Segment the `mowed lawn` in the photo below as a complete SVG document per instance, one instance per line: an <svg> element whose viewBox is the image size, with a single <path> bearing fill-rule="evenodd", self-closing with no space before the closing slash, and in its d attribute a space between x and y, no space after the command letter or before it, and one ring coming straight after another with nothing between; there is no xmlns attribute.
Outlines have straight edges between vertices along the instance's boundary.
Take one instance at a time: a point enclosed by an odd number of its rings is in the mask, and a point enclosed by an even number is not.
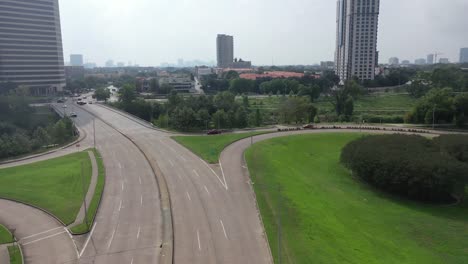
<svg viewBox="0 0 468 264"><path fill-rule="evenodd" d="M275 186L281 186L282 250L282 263L405 263L409 264L420 263L468 263L468 203L457 205L433 205L414 202L384 194L357 180L339 162L340 151L346 143L361 136L357 134L343 134L306 135L273 139L256 144L246 152L246 157L273 255L277 262L277 235L278 193Z"/></svg>
<svg viewBox="0 0 468 264"><path fill-rule="evenodd" d="M194 136L176 136L172 138L182 145L189 149L196 154L206 161L213 164L218 163L219 157L222 151L229 145L238 140L257 135L266 133L264 132L249 132L247 133L239 133L218 135Z"/></svg>
<svg viewBox="0 0 468 264"><path fill-rule="evenodd" d="M12 236L9 230L7 230L7 228L0 224L0 245L3 244L12 243L13 241Z"/></svg>
<svg viewBox="0 0 468 264"><path fill-rule="evenodd" d="M17 167L2 169L0 171L0 197L28 203L37 206L46 210L53 214L60 219L67 225L73 223L78 213L83 201L83 182L81 174L81 166L83 163L83 169L85 192L89 187L92 170L91 163L87 152L81 152L58 158Z"/></svg>

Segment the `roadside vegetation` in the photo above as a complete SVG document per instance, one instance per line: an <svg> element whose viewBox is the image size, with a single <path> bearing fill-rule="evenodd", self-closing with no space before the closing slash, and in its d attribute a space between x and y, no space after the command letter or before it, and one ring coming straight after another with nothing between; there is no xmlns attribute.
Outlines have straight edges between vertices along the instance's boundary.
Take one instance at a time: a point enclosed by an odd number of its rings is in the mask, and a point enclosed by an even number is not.
<svg viewBox="0 0 468 264"><path fill-rule="evenodd" d="M6 244L11 243L13 242L13 238L11 233L10 232L7 228L0 224L0 245L2 244Z"/></svg>
<svg viewBox="0 0 468 264"><path fill-rule="evenodd" d="M12 158L28 154L32 154L44 151L51 147L64 144L71 141L75 138L75 129L72 121L68 118L60 118L53 110L46 106L34 107L29 106L31 102L28 97L16 96L0 96L0 160Z"/></svg>
<svg viewBox="0 0 468 264"><path fill-rule="evenodd" d="M278 262L277 239L277 218L281 216L282 240L281 238L282 263L449 263L467 263L468 233L468 205L467 201L452 205L443 205L418 202L387 194L354 177L340 162L341 150L351 141L361 138L363 134L337 133L335 134L315 134L278 138L257 143L245 153L261 214L275 261Z"/></svg>
<svg viewBox="0 0 468 264"><path fill-rule="evenodd" d="M87 152L81 152L53 159L30 164L16 167L0 169L0 197L30 204L46 210L54 215L67 225L73 223L79 211L83 201L83 184L84 186L85 194L89 187L92 170L90 160ZM83 171L83 178L80 172Z"/></svg>
<svg viewBox="0 0 468 264"><path fill-rule="evenodd" d="M82 223L76 226L71 228L71 232L74 234L82 234L90 231L93 225L99 206L102 196L104 190L105 182L105 169L104 164L102 158L97 150L93 150L95 155L98 167L98 177L96 185L95 192L90 204L88 206L88 212L86 216L86 220Z"/></svg>
<svg viewBox="0 0 468 264"><path fill-rule="evenodd" d="M21 252L18 245L17 247L16 245L14 246L8 246L8 250L10 258L10 264L22 264L23 262L22 255L21 257Z"/></svg>
<svg viewBox="0 0 468 264"><path fill-rule="evenodd" d="M206 136L176 136L172 138L185 147L189 149L197 155L209 163L213 164L218 163L221 152L229 145L236 141L256 135L264 134L267 132L249 132L245 133L240 133L220 135Z"/></svg>

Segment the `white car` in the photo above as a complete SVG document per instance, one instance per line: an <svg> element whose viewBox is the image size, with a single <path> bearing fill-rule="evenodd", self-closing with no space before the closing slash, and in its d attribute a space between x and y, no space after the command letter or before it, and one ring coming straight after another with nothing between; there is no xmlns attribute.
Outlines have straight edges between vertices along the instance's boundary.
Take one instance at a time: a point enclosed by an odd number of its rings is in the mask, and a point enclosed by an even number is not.
<svg viewBox="0 0 468 264"><path fill-rule="evenodd" d="M77 117L77 114L74 112L73 111L70 115L70 117L75 118Z"/></svg>
<svg viewBox="0 0 468 264"><path fill-rule="evenodd" d="M67 108L67 105L63 105L63 108Z"/></svg>

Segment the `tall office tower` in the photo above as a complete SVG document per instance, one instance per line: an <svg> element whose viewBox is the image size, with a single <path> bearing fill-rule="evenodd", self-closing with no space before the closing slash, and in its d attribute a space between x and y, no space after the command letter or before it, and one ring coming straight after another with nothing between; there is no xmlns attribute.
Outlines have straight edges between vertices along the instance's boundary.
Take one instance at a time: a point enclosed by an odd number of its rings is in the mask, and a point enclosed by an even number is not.
<svg viewBox="0 0 468 264"><path fill-rule="evenodd" d="M219 68L228 68L234 61L234 43L233 36L218 34L217 39L217 64Z"/></svg>
<svg viewBox="0 0 468 264"><path fill-rule="evenodd" d="M434 64L435 56L434 54L431 54L427 55L427 61L426 59L427 64Z"/></svg>
<svg viewBox="0 0 468 264"><path fill-rule="evenodd" d="M70 65L73 66L83 66L84 62L83 61L83 55L79 54L71 54L70 57Z"/></svg>
<svg viewBox="0 0 468 264"><path fill-rule="evenodd" d="M380 0L338 0L337 7L337 37L335 59L335 70L342 82L355 76L362 80L373 80L375 76L375 69L377 65L378 54L376 48L377 43L378 21L379 16Z"/></svg>
<svg viewBox="0 0 468 264"><path fill-rule="evenodd" d="M66 84L64 68L59 9L58 0L42 0L38 1L24 0L0 0L0 83L10 82L29 87L32 94L37 95L44 95L57 92L62 91Z"/></svg>
<svg viewBox="0 0 468 264"><path fill-rule="evenodd" d="M391 57L389 60L389 64L392 65L399 65L399 58L395 57Z"/></svg>
<svg viewBox="0 0 468 264"><path fill-rule="evenodd" d="M460 51L460 58L459 62L462 63L468 63L468 48L462 48Z"/></svg>

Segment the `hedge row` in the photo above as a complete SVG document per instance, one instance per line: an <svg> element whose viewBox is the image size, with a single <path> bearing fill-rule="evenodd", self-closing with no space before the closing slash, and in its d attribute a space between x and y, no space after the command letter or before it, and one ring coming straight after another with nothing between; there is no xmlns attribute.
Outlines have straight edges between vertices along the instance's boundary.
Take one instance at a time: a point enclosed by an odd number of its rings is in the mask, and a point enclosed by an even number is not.
<svg viewBox="0 0 468 264"><path fill-rule="evenodd" d="M414 135L380 135L378 136L367 136L349 143L343 150L341 156L341 162L360 178L380 189L416 200L435 202L449 202L462 199L465 195L465 186L468 180L468 163L461 162L467 157L468 137L464 136L442 136L434 140ZM459 147L461 138L465 142L462 148Z"/></svg>

